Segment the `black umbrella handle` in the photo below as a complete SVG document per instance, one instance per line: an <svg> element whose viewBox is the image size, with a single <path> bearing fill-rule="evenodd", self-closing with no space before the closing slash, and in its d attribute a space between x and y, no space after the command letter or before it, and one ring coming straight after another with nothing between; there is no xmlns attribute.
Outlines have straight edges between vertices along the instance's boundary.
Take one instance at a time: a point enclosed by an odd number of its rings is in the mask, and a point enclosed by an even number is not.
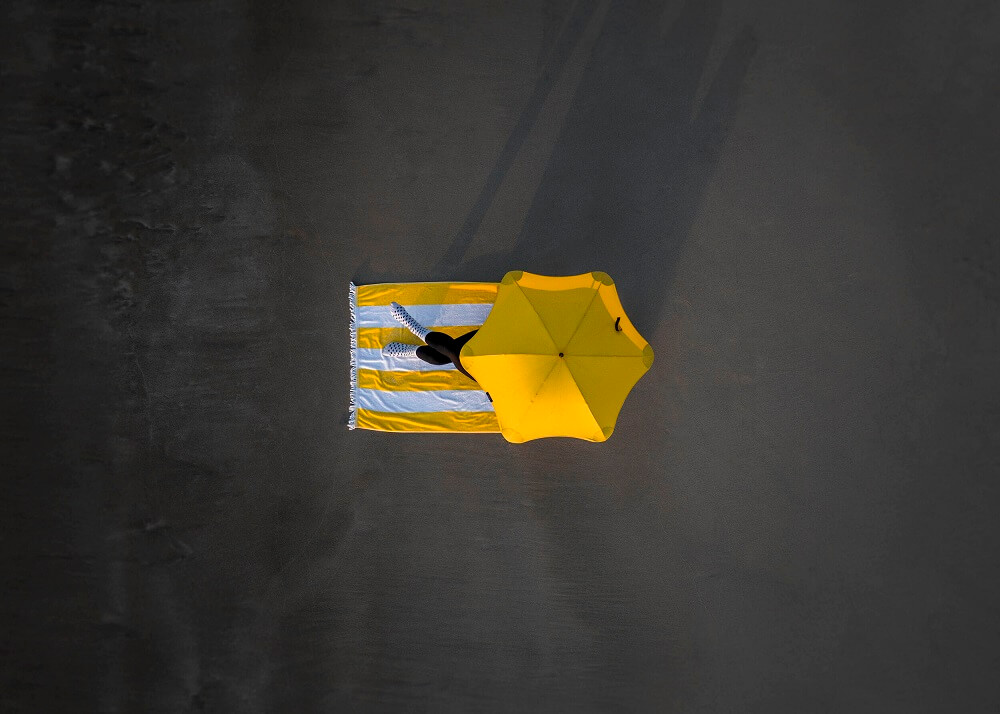
<svg viewBox="0 0 1000 714"><path fill-rule="evenodd" d="M615 327L615 331L618 332L622 331L619 325L621 317L617 317L619 318L616 318Z"/></svg>

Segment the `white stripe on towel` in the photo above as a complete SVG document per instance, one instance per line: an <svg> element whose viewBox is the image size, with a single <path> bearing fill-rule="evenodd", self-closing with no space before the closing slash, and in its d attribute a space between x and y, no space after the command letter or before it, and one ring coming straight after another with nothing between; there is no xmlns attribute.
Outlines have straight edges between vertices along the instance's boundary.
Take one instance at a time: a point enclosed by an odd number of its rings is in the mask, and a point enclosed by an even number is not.
<svg viewBox="0 0 1000 714"><path fill-rule="evenodd" d="M493 407L484 392L475 390L397 391L387 391L359 388L356 395L357 407L364 409L387 412L437 412L446 411L469 412L482 412L493 411Z"/></svg>
<svg viewBox="0 0 1000 714"><path fill-rule="evenodd" d="M425 371L454 370L455 366L450 363L443 365L432 365L418 358L395 357L383 354L380 348L359 348L356 350L357 356L357 368L364 369L390 371Z"/></svg>
<svg viewBox="0 0 1000 714"><path fill-rule="evenodd" d="M420 324L429 327L464 326L483 325L493 306L493 303L474 303L472 304L446 304L402 306ZM373 327L380 328L399 327L400 323L393 318L389 304L356 307L358 327Z"/></svg>

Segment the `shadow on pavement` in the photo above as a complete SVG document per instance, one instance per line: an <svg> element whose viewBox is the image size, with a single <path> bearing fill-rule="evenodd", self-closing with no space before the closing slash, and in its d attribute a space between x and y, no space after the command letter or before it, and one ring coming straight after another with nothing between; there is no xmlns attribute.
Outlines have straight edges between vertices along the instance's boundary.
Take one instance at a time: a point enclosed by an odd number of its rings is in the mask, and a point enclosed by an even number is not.
<svg viewBox="0 0 1000 714"><path fill-rule="evenodd" d="M674 267L713 172L738 101L742 84L757 43L747 27L730 44L698 107L695 98L719 24L720 0L687 3L665 37L659 35L663 3L634 2L617 3L609 10L553 152L514 248L465 261L465 254L508 171L598 3L579 3L552 51L549 62L464 223L428 279L496 281L511 268L556 275L603 270L619 281L619 291L633 321L648 331L658 322ZM355 272L358 283L397 280L399 276L375 276L366 263Z"/></svg>

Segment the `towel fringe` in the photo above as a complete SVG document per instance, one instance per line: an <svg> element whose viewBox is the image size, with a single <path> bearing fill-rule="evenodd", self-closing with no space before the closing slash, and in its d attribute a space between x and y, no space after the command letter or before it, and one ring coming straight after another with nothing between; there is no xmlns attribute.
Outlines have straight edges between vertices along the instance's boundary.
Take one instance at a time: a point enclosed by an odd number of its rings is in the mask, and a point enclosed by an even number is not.
<svg viewBox="0 0 1000 714"><path fill-rule="evenodd" d="M351 380L349 394L350 404L349 408L348 429L353 430L357 425L357 411L356 394L358 382L357 363L357 332L356 328L357 314L357 287L352 281L349 286L350 330L350 364Z"/></svg>

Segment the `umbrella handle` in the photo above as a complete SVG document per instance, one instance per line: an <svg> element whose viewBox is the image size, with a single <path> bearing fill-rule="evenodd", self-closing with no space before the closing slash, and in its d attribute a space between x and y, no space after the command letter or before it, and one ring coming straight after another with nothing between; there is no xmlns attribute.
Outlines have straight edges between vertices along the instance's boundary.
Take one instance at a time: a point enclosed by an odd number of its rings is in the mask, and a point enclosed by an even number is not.
<svg viewBox="0 0 1000 714"><path fill-rule="evenodd" d="M618 332L622 331L619 325L621 317L616 318L615 327L615 331Z"/></svg>

